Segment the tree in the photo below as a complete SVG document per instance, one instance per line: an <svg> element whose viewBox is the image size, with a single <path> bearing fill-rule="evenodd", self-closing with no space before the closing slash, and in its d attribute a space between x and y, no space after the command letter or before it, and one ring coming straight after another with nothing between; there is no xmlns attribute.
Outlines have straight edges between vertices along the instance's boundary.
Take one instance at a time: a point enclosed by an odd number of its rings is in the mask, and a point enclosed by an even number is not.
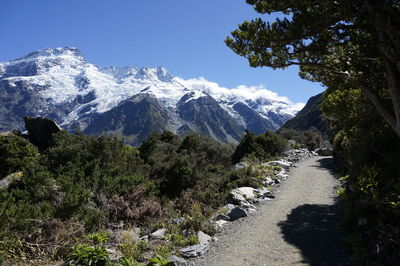
<svg viewBox="0 0 400 266"><path fill-rule="evenodd" d="M351 0L246 0L258 12L263 14L282 13L286 15L269 24L261 19L243 22L226 40L226 44L236 53L247 58L251 66L255 67L266 66L276 69L296 65L300 66L300 76L305 79L321 82L328 87L337 86L341 88L358 88L365 94L383 118L400 138L400 0Z"/></svg>
<svg viewBox="0 0 400 266"><path fill-rule="evenodd" d="M257 136L245 129L245 135L240 142L237 147L232 156L232 162L236 163L240 162L243 158L247 156L252 155L259 160L266 160L278 155L284 151L286 147L287 141L276 134L271 132L266 131L264 134Z"/></svg>
<svg viewBox="0 0 400 266"><path fill-rule="evenodd" d="M21 171L27 164L34 161L38 159L39 155L38 149L28 141L21 137L14 135L9 136L0 136L0 179L7 175L17 171Z"/></svg>

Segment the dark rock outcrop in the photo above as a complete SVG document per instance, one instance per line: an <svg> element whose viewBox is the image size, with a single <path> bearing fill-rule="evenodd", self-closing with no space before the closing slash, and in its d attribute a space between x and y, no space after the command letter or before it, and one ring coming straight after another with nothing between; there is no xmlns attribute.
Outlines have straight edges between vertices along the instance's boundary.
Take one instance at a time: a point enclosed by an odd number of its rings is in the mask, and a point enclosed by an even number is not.
<svg viewBox="0 0 400 266"><path fill-rule="evenodd" d="M61 131L60 127L53 121L51 119L39 117L24 117L25 125L26 130L27 128L28 134L28 138L30 142L42 149L47 148L50 143L53 134Z"/></svg>

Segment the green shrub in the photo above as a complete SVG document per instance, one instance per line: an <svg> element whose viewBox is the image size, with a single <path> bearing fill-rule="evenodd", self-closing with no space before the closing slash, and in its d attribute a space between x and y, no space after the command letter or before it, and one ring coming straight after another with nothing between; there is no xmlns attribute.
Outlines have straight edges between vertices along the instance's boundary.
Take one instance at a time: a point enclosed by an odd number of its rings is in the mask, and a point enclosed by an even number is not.
<svg viewBox="0 0 400 266"><path fill-rule="evenodd" d="M38 149L28 141L21 137L14 135L8 136L0 136L0 179L7 175L18 171L22 171L26 166L32 162L36 161L39 157Z"/></svg>
<svg viewBox="0 0 400 266"><path fill-rule="evenodd" d="M108 265L112 264L109 258L109 252L107 251L105 246L90 246L87 244L81 244L73 247L68 255L68 259L75 265L94 265L99 266Z"/></svg>
<svg viewBox="0 0 400 266"><path fill-rule="evenodd" d="M94 245L96 245L105 244L108 240L108 236L106 232L98 232L90 234L86 237L91 240Z"/></svg>
<svg viewBox="0 0 400 266"><path fill-rule="evenodd" d="M240 142L232 156L232 162L237 163L241 161L245 157L252 156L261 161L265 160L270 159L281 154L285 150L287 141L276 134L268 131L263 134L256 136L252 133L247 130L245 135Z"/></svg>
<svg viewBox="0 0 400 266"><path fill-rule="evenodd" d="M156 257L151 258L149 263L146 265L151 266L170 266L174 265L171 261L167 260L166 257L159 255L154 256Z"/></svg>
<svg viewBox="0 0 400 266"><path fill-rule="evenodd" d="M119 244L119 249L122 253L124 257L125 258L129 259L133 259L135 261L143 261L144 259L142 255L148 248L148 242L146 241L141 240L141 241L130 243L125 243Z"/></svg>
<svg viewBox="0 0 400 266"><path fill-rule="evenodd" d="M347 230L356 257L361 258L358 264L383 265L391 265L399 259L400 235L397 229L400 218L400 184L399 180L400 168L395 166L400 165L400 140L390 127L384 122L369 101L360 90L351 88L342 90L332 86L326 91L322 108L325 114L335 119L331 126L334 133L333 141L334 153L337 168L346 176L341 196L344 213L342 222ZM358 225L361 217L368 223L362 227ZM381 94L384 99L387 95ZM358 235L354 236L355 231Z"/></svg>
<svg viewBox="0 0 400 266"><path fill-rule="evenodd" d="M117 265L120 266L144 266L145 264L137 262L136 260L131 258L126 258L124 257L119 260Z"/></svg>

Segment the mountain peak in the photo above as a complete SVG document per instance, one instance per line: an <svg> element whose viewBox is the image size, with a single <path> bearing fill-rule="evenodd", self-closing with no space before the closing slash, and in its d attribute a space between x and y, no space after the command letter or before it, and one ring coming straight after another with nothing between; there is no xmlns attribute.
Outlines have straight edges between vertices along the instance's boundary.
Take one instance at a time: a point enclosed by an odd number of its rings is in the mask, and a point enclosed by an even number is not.
<svg viewBox="0 0 400 266"><path fill-rule="evenodd" d="M141 67L139 68L130 66L120 67L112 66L110 67L106 67L101 69L102 72L113 76L120 81L126 78L132 77L136 79L143 80L151 80L156 81L158 80L162 82L171 82L174 78L165 68L161 66L155 67Z"/></svg>
<svg viewBox="0 0 400 266"><path fill-rule="evenodd" d="M167 69L161 66L158 66L157 69L157 75L158 79L160 79L162 81L168 82L172 80L173 78L173 76L169 73Z"/></svg>
<svg viewBox="0 0 400 266"><path fill-rule="evenodd" d="M41 58L52 57L64 56L75 57L83 60L83 53L78 49L74 47L70 47L66 46L66 47L51 48L47 48L40 50L35 51L23 57L13 60L14 61L20 61L29 59L33 59L33 60Z"/></svg>
<svg viewBox="0 0 400 266"><path fill-rule="evenodd" d="M8 130L12 128L24 128L18 119L23 116L32 115L48 117L68 128L79 123L82 129L89 127L93 129L105 130L109 127L96 126L97 117L103 117L106 126L115 117L130 117L129 125L114 125L120 130L120 126L143 128L140 136L130 136L137 144L147 136L149 129L166 129L187 134L180 128L189 128L225 142L237 142L246 127L259 133L269 129L276 129L292 116L287 110L297 109L288 99L258 87L239 87L231 89L225 88L201 78L188 80L172 76L164 66L151 67L98 67L86 61L79 49L72 47L51 48L33 52L16 60L0 63L0 88L10 93L0 94L0 106L6 106L0 114L0 130ZM144 100L141 109L134 112L131 108L125 108L135 102L139 103L146 98L152 104L146 105ZM151 124L160 119L159 112L163 113L161 128L143 127L143 123ZM247 105L247 109L233 106L240 101ZM117 108L122 103L126 103L123 108ZM118 119L113 121L123 121Z"/></svg>

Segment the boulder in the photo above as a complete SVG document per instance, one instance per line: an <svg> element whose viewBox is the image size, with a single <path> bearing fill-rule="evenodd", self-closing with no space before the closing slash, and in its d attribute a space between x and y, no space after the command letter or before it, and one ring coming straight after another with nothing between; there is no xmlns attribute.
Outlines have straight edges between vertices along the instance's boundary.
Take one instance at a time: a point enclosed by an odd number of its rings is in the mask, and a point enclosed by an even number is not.
<svg viewBox="0 0 400 266"><path fill-rule="evenodd" d="M289 169L292 164L293 163L291 163L287 161L279 160L281 161L272 161L265 163L262 164L262 166L271 165L278 166L284 169L289 170Z"/></svg>
<svg viewBox="0 0 400 266"><path fill-rule="evenodd" d="M229 195L232 202L236 204L240 204L241 202L246 201L246 199L242 194L237 192L238 191L231 191Z"/></svg>
<svg viewBox="0 0 400 266"><path fill-rule="evenodd" d="M162 228L155 231L156 232L151 233L150 237L153 239L163 239L165 238L166 230L165 228Z"/></svg>
<svg viewBox="0 0 400 266"><path fill-rule="evenodd" d="M280 179L284 179L288 178L288 175L284 173L281 172L277 174L277 177Z"/></svg>
<svg viewBox="0 0 400 266"><path fill-rule="evenodd" d="M235 166L235 170L237 170L248 167L248 164L244 162L239 162L241 163L237 163Z"/></svg>
<svg viewBox="0 0 400 266"><path fill-rule="evenodd" d="M215 222L218 227L218 228L222 228L227 222L228 224L228 221L224 220L218 220Z"/></svg>
<svg viewBox="0 0 400 266"><path fill-rule="evenodd" d="M171 265L178 266L182 266L187 265L187 264L186 260L180 257L173 255L172 255L167 258L167 260L168 260L173 264Z"/></svg>
<svg viewBox="0 0 400 266"><path fill-rule="evenodd" d="M7 189L11 183L22 178L23 174L23 172L17 172L8 175L0 180L0 188Z"/></svg>
<svg viewBox="0 0 400 266"><path fill-rule="evenodd" d="M208 235L201 231L200 230L197 234L197 238L198 238L200 244L208 244L211 239L211 236Z"/></svg>
<svg viewBox="0 0 400 266"><path fill-rule="evenodd" d="M312 156L314 154L306 149L292 149L287 151L284 154L284 160L288 161L289 162L297 162L304 158L306 158Z"/></svg>
<svg viewBox="0 0 400 266"><path fill-rule="evenodd" d="M149 236L147 235L140 237L139 240L147 242L149 241Z"/></svg>
<svg viewBox="0 0 400 266"><path fill-rule="evenodd" d="M186 247L179 250L182 255L183 256L187 258L192 258L200 256L207 252L209 248L209 244L208 243L206 244L199 244Z"/></svg>
<svg viewBox="0 0 400 266"><path fill-rule="evenodd" d="M247 202L242 202L240 205L242 208L249 212L256 212L257 210L257 209L254 205Z"/></svg>
<svg viewBox="0 0 400 266"><path fill-rule="evenodd" d="M223 207L223 208L228 210L229 211L230 211L235 208L235 205L231 204L228 204Z"/></svg>
<svg viewBox="0 0 400 266"><path fill-rule="evenodd" d="M229 216L220 213L216 215L211 219L215 221L222 220L228 221L230 220Z"/></svg>
<svg viewBox="0 0 400 266"><path fill-rule="evenodd" d="M49 119L40 117L24 117L25 127L28 132L28 137L29 141L41 148L47 148L50 143L53 134L61 131L61 128L53 121Z"/></svg>
<svg viewBox="0 0 400 266"><path fill-rule="evenodd" d="M240 207L236 207L229 211L230 212L226 215L229 217L230 217L230 221L234 221L241 218L246 217L248 216L247 212L241 208Z"/></svg>
<svg viewBox="0 0 400 266"><path fill-rule="evenodd" d="M276 183L275 182L271 177L267 176L264 178L264 184L268 185L272 185Z"/></svg>
<svg viewBox="0 0 400 266"><path fill-rule="evenodd" d="M187 221L186 218L182 217L178 217L180 218L176 218L172 219L172 224L178 224L176 225L183 223L185 223Z"/></svg>
<svg viewBox="0 0 400 266"><path fill-rule="evenodd" d="M241 187L239 188L234 189L230 192L230 196L234 203L239 204L239 205L243 202L250 201L256 198L257 196L257 189L250 187Z"/></svg>
<svg viewBox="0 0 400 266"><path fill-rule="evenodd" d="M258 189L259 197L263 199L268 198L275 198L275 197L268 188L263 187L263 188Z"/></svg>

